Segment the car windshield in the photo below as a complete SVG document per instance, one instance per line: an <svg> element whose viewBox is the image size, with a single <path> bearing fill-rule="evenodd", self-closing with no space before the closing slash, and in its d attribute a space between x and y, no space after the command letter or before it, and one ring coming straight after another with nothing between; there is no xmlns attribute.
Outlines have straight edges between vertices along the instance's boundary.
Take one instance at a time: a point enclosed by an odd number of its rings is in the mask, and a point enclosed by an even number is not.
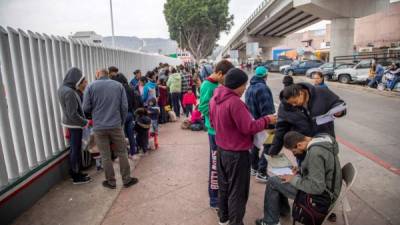
<svg viewBox="0 0 400 225"><path fill-rule="evenodd" d="M320 67L321 69L324 68L332 68L333 67L333 63L324 63L326 64L322 64Z"/></svg>

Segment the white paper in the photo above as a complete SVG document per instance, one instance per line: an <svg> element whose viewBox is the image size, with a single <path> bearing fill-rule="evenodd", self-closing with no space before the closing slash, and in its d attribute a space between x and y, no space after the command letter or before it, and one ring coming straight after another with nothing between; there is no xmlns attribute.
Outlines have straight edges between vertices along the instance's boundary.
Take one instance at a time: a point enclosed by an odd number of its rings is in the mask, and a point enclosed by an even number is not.
<svg viewBox="0 0 400 225"><path fill-rule="evenodd" d="M254 135L253 141L254 147L255 145L258 149L262 150L263 148L264 143L266 139L267 135L265 131L261 131Z"/></svg>
<svg viewBox="0 0 400 225"><path fill-rule="evenodd" d="M288 167L284 167L282 168L271 168L270 171L273 175L277 176L284 175L292 175L293 173L292 174L292 169Z"/></svg>
<svg viewBox="0 0 400 225"><path fill-rule="evenodd" d="M344 103L340 104L331 109L325 114L315 117L316 121L316 124L319 125L325 124L334 120L335 118L334 114L341 112L344 112L342 111L346 110L346 105L347 104Z"/></svg>

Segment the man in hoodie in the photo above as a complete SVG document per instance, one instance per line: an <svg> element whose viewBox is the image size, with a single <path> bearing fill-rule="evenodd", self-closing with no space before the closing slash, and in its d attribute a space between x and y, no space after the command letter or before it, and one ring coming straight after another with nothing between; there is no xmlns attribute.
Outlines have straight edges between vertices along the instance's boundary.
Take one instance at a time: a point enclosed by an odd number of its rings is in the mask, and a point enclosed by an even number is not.
<svg viewBox="0 0 400 225"><path fill-rule="evenodd" d="M198 109L202 114L205 118L205 125L207 129L209 138L210 152L209 159L209 183L208 188L211 208L218 208L218 184L217 161L217 147L215 139L215 130L211 126L209 118L209 103L213 95L214 91L218 86L218 85L223 83L225 74L234 67L231 62L226 60L222 60L216 65L214 73L207 77L205 81L201 84L200 91L200 96Z"/></svg>
<svg viewBox="0 0 400 225"><path fill-rule="evenodd" d="M82 73L78 68L72 67L67 73L64 79L62 86L58 90L58 95L60 104L63 112L62 125L69 130L70 134L70 152L69 156L70 172L74 184L80 184L89 182L92 179L85 174L81 173L80 166L83 127L87 125L88 121L85 119L84 112L82 108L82 104L81 99L79 95L78 90L82 90L84 85L86 85L85 78Z"/></svg>
<svg viewBox="0 0 400 225"><path fill-rule="evenodd" d="M172 74L168 76L167 87L168 87L171 94L171 100L174 112L179 119L180 115L180 106L182 82L181 81L181 74L179 74L175 68L172 68L171 72Z"/></svg>
<svg viewBox="0 0 400 225"><path fill-rule="evenodd" d="M111 158L110 143L115 145L114 153L119 158L120 170L124 187L129 187L137 183L139 180L130 176L130 167L127 156L125 136L124 133L123 128L128 112L128 105L126 93L124 88L119 82L109 79L107 70L103 69L98 74L97 80L92 83L85 91L83 103L83 108L86 113L91 113L94 125L93 129L96 143L101 153L106 180L102 183L105 188L116 189L116 183L113 165Z"/></svg>
<svg viewBox="0 0 400 225"><path fill-rule="evenodd" d="M248 77L244 71L236 68L231 68L224 77L224 85L219 87L215 90L214 95L210 102L210 120L211 126L216 130L216 143L218 147L217 159L219 194L219 223L225 225L242 225L249 193L250 179L250 167L249 150L253 145L253 136L257 133L265 129L271 124L276 123L276 117L272 115L262 117L256 120L253 119L244 102L240 99L246 88Z"/></svg>
<svg viewBox="0 0 400 225"><path fill-rule="evenodd" d="M255 74L251 80L248 88L245 95L245 102L254 118L254 119L258 119L264 116L276 113L275 112L275 109L272 92L266 83L267 75L267 70L264 66L260 66L255 69ZM267 169L267 161L263 154L268 152L270 145L265 145L260 159L259 154L259 149L255 146L253 146L250 156L251 160L251 175L256 176L256 180L264 183L268 180ZM268 129L273 129L274 127L272 126Z"/></svg>
<svg viewBox="0 0 400 225"><path fill-rule="evenodd" d="M333 204L339 196L342 184L341 168L338 156L339 149L337 143L333 137L327 134L318 134L314 138L305 136L298 132L290 131L284 136L284 143L285 147L292 151L293 155L306 155L300 169L294 168L292 175L285 175L278 177L271 177L268 182L265 193L264 208L264 215L263 219L256 220L256 225L274 225L279 224L280 215L290 215L290 208L288 198L294 199L298 191L300 190L308 194L317 195L321 195L326 191L329 195L322 195L329 199Z"/></svg>

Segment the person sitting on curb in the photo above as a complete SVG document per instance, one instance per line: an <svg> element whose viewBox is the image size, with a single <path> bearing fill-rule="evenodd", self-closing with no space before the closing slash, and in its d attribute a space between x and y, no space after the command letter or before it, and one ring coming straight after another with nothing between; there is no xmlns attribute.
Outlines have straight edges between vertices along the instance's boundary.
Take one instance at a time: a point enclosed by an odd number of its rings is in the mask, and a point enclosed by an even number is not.
<svg viewBox="0 0 400 225"><path fill-rule="evenodd" d="M341 168L338 156L339 149L338 144L334 138L327 134L320 134L312 138L295 131L289 131L284 138L284 146L291 151L295 155L301 155L305 153L305 158L299 171L295 166L292 175L275 176L270 178L265 190L264 205L264 218L256 220L256 225L274 225L279 224L280 215L289 215L290 209L288 198L295 199L294 206L299 200L299 194L308 194L310 198L318 198L326 200L326 205L315 205L319 209L325 209L321 213L326 215L329 210L338 197L340 193L342 182ZM317 202L309 205L313 205L319 202Z"/></svg>
<svg viewBox="0 0 400 225"><path fill-rule="evenodd" d="M263 116L255 121L244 102L240 99L246 88L248 77L244 71L236 68L231 68L224 77L224 84L216 89L213 97L210 102L210 120L211 126L216 130L216 143L218 147L217 158L218 183L219 189L218 195L219 201L219 223L223 225L243 225L243 219L249 194L250 178L250 160L249 151L253 144L253 136L257 133L265 129L270 125L276 123L276 116L272 115Z"/></svg>

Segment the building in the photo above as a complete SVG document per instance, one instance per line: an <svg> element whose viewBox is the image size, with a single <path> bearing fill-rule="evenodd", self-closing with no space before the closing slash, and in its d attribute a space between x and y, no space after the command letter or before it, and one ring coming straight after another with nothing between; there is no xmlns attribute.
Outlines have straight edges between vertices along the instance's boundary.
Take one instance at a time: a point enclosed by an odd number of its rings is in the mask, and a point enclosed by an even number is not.
<svg viewBox="0 0 400 225"><path fill-rule="evenodd" d="M354 51L359 52L371 52L391 48L400 48L400 4L394 4L388 8L372 15L356 19L355 21L354 40ZM331 25L327 24L325 29L306 31L302 33L294 33L288 36L280 45L273 48L272 54L274 59L277 59L281 54L291 58L302 59L321 59L327 61L329 60L331 29Z"/></svg>
<svg viewBox="0 0 400 225"><path fill-rule="evenodd" d="M97 34L93 31L81 31L77 32L73 35L69 37L76 40L78 40L87 41L88 43L97 44L101 44L102 42L102 36Z"/></svg>

